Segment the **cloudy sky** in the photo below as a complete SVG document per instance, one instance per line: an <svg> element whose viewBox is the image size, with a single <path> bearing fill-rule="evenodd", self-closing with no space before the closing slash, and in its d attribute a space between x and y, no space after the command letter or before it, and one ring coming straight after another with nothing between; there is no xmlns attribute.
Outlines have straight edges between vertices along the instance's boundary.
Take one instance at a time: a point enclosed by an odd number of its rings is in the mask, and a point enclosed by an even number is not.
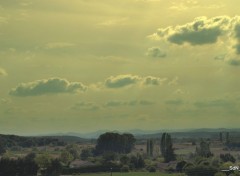
<svg viewBox="0 0 240 176"><path fill-rule="evenodd" d="M240 31L239 0L109 0L0 0L0 133L29 134L37 134L61 132L87 132L104 129L115 130L141 129L146 130L200 128L215 128L219 127L232 128L239 127L240 119Z"/></svg>

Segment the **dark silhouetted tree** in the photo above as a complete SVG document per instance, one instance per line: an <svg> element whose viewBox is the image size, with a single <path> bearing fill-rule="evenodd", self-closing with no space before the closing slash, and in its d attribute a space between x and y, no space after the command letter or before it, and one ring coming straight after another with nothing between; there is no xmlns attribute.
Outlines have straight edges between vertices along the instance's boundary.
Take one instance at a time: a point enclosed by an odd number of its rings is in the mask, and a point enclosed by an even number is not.
<svg viewBox="0 0 240 176"><path fill-rule="evenodd" d="M229 161L233 163L237 162L236 161L236 159L229 153L225 154L220 154L220 157L223 162L228 162Z"/></svg>
<svg viewBox="0 0 240 176"><path fill-rule="evenodd" d="M201 139L200 145L196 147L196 154L202 157L208 157L206 158L213 156L213 155L210 150L210 142L209 142L202 140Z"/></svg>
<svg viewBox="0 0 240 176"><path fill-rule="evenodd" d="M226 144L229 144L230 143L230 139L229 132L226 132Z"/></svg>
<svg viewBox="0 0 240 176"><path fill-rule="evenodd" d="M223 142L223 135L221 131L219 134L219 138L220 142Z"/></svg>
<svg viewBox="0 0 240 176"><path fill-rule="evenodd" d="M85 160L89 157L93 156L93 152L92 149L88 148L85 148L87 149L83 149L81 152L80 157L82 160Z"/></svg>
<svg viewBox="0 0 240 176"><path fill-rule="evenodd" d="M147 142L147 155L151 157L153 156L153 153L154 143L152 139L148 139Z"/></svg>
<svg viewBox="0 0 240 176"><path fill-rule="evenodd" d="M130 153L134 146L136 140L132 134L123 134L113 133L107 132L109 133L105 133L99 136L98 141L97 139L96 152L98 154L102 154L106 152L126 153Z"/></svg>
<svg viewBox="0 0 240 176"><path fill-rule="evenodd" d="M0 156L6 152L6 148L5 147L0 140Z"/></svg>
<svg viewBox="0 0 240 176"><path fill-rule="evenodd" d="M173 150L171 135L167 133L163 133L162 136L160 146L161 151L163 158L164 156L164 161L167 162L172 161L176 159L176 155L174 153L174 148Z"/></svg>
<svg viewBox="0 0 240 176"><path fill-rule="evenodd" d="M56 159L52 160L51 161L51 162L44 172L43 173L42 175L47 176L60 176L62 171L62 166L60 160Z"/></svg>

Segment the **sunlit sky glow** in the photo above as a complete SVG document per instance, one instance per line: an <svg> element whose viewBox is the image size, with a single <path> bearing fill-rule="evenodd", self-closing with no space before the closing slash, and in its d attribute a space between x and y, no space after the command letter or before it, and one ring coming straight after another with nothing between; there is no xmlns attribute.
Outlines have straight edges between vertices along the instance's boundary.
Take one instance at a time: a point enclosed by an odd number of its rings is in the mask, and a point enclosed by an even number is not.
<svg viewBox="0 0 240 176"><path fill-rule="evenodd" d="M240 121L240 31L239 0L100 0L0 0L0 133L29 134L36 134L66 132L87 132L104 129L115 130L141 129L146 130L200 128L216 128L220 127L231 128L239 127Z"/></svg>

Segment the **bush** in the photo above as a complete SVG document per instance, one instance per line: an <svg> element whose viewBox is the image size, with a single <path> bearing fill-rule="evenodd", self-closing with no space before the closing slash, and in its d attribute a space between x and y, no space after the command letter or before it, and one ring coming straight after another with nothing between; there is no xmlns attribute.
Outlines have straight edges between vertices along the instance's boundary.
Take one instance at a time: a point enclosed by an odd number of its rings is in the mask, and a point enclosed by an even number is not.
<svg viewBox="0 0 240 176"><path fill-rule="evenodd" d="M168 173L172 173L176 170L172 167L170 166L165 169Z"/></svg>
<svg viewBox="0 0 240 176"><path fill-rule="evenodd" d="M229 153L225 154L220 154L220 157L223 162L228 162L229 161L235 163L236 161L236 159Z"/></svg>
<svg viewBox="0 0 240 176"><path fill-rule="evenodd" d="M88 149L90 148L87 149L83 149L81 152L80 156L82 160L85 160L92 156L93 156L92 149Z"/></svg>
<svg viewBox="0 0 240 176"><path fill-rule="evenodd" d="M232 173L228 176L240 176L240 172L238 171L236 171Z"/></svg>
<svg viewBox="0 0 240 176"><path fill-rule="evenodd" d="M218 170L215 167L203 165L198 165L196 166L190 166L185 169L185 173L189 176L214 176L214 174L216 174Z"/></svg>
<svg viewBox="0 0 240 176"><path fill-rule="evenodd" d="M130 169L128 165L123 165L122 169L121 167L121 172L129 172Z"/></svg>
<svg viewBox="0 0 240 176"><path fill-rule="evenodd" d="M187 163L187 162L183 160L183 161L178 162L176 166L176 171L178 172L182 172L184 167Z"/></svg>
<svg viewBox="0 0 240 176"><path fill-rule="evenodd" d="M156 172L156 167L154 166L150 166L148 169L149 172Z"/></svg>
<svg viewBox="0 0 240 176"><path fill-rule="evenodd" d="M121 170L121 166L113 163L109 163L104 165L100 164L101 165L86 166L78 168L69 168L67 167L63 168L62 173L62 175L70 175L82 173L89 173L106 172L110 172L110 171L112 167L112 172L120 172Z"/></svg>
<svg viewBox="0 0 240 176"><path fill-rule="evenodd" d="M225 176L227 175L223 172L218 172L213 176Z"/></svg>

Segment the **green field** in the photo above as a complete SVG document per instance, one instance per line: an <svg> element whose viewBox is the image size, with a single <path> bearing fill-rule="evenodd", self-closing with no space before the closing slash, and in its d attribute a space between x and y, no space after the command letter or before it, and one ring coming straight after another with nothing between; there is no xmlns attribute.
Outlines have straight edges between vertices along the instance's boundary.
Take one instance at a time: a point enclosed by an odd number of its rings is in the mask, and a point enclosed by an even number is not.
<svg viewBox="0 0 240 176"><path fill-rule="evenodd" d="M112 176L184 176L184 174L169 174L157 172L153 173L145 172L131 172L127 173L113 173L112 172ZM82 174L77 176L110 176L111 174L109 173L97 173L95 174Z"/></svg>

